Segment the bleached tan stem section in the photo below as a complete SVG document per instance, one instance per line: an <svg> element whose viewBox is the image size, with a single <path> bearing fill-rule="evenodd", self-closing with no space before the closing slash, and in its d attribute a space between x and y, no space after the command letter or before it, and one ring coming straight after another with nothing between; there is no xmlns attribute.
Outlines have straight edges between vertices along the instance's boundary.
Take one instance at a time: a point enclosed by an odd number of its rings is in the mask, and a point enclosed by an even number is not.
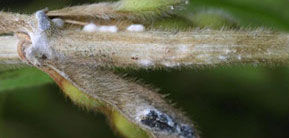
<svg viewBox="0 0 289 138"><path fill-rule="evenodd" d="M22 62L19 58L17 51L17 47L18 39L13 36L0 36L0 64L22 64Z"/></svg>
<svg viewBox="0 0 289 138"><path fill-rule="evenodd" d="M266 32L259 30L261 31L237 31L203 31L181 32L175 34L167 32L156 32L154 31L138 33L127 32L113 33L87 33L71 31L63 32L62 37L56 37L52 39L53 43L53 48L58 53L63 55L68 61L76 61L80 63L90 63L98 66L109 67L125 67L158 68L186 66L203 65L228 64L241 63L274 63L288 63L289 55L289 35L287 34Z"/></svg>
<svg viewBox="0 0 289 138"><path fill-rule="evenodd" d="M14 13L2 12L0 10L0 34L5 33L19 32L23 32L32 31L31 25L28 24L31 23L33 21L29 15L19 14Z"/></svg>

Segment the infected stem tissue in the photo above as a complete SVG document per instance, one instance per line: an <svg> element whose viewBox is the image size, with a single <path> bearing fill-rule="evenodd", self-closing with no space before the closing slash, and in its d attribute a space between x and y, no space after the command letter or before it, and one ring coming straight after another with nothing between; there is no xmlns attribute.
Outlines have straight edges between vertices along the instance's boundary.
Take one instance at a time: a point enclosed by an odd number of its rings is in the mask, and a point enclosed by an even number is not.
<svg viewBox="0 0 289 138"><path fill-rule="evenodd" d="M105 67L126 67L149 68L179 67L182 66L207 65L242 63L288 63L289 55L289 37L287 34L266 32L262 30L250 31L213 31L207 30L199 31L173 33L165 32L150 31L139 33L128 32L112 33L90 33L71 31L64 31L60 37L55 37L51 40L54 44L53 49L59 53L63 54L66 60L89 63Z"/></svg>
<svg viewBox="0 0 289 138"><path fill-rule="evenodd" d="M248 32L248 31L208 31L180 32L176 34L165 32L148 31L139 33L131 32L107 33L89 33L77 31L63 31L60 36L51 38L50 40L54 45L50 46L56 51L68 59L75 59L72 61L84 62L106 67L130 67L151 68L174 67L200 65L229 64L236 63L274 63L288 63L289 55L289 37L287 34L266 32L261 30ZM13 44L13 39L9 39L10 44L4 42L8 40L2 37L1 42L5 43L5 49L2 45L1 52L4 54L7 49L15 48L15 41ZM16 55L16 51L12 54Z"/></svg>

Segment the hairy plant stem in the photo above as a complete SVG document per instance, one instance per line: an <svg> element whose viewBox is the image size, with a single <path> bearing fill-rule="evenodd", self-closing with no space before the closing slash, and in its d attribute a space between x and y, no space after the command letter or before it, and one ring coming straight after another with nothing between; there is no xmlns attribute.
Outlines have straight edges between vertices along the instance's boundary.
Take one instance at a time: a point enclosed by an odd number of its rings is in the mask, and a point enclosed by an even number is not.
<svg viewBox="0 0 289 138"><path fill-rule="evenodd" d="M266 32L261 30L257 31L208 31L203 31L181 32L174 34L175 33L153 31L138 33L123 32L119 33L88 33L72 31L64 31L60 37L54 37L50 40L55 44L52 47L57 53L62 54L65 58L63 60L67 59L67 62L74 61L81 63L89 63L96 66L109 67L117 67L124 68L128 67L137 68L160 68L203 65L230 64L239 63L250 63L257 64L261 63L270 64L288 63L289 55L289 35L280 33L276 33Z"/></svg>
<svg viewBox="0 0 289 138"><path fill-rule="evenodd" d="M138 33L125 32L115 33L88 33L76 31L63 31L61 35L51 38L52 48L58 53L67 58L62 59L70 62L74 61L88 63L104 67L116 67L125 68L129 67L136 68L158 68L203 65L229 64L240 63L250 63L257 64L261 63L268 64L273 64L288 63L289 55L289 35L280 33L273 33L260 30L258 31L202 31L198 31L173 33L169 32L163 32L153 31ZM0 58L2 62L19 63L16 48L17 39L13 37L5 37L1 36L0 41L1 46L0 53Z"/></svg>

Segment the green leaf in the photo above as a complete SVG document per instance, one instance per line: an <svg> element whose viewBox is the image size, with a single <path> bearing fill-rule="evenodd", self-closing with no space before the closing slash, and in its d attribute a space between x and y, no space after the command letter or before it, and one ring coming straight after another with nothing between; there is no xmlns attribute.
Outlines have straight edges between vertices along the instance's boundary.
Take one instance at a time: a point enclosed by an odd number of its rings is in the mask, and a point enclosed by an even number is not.
<svg viewBox="0 0 289 138"><path fill-rule="evenodd" d="M289 29L289 10L287 10L289 7L289 1L287 0L267 0L263 1L245 0L221 0L223 1L217 0L191 0L190 6L190 10L201 9L219 9L229 13L236 19L239 21L240 25L242 25L245 27L258 27L262 26L272 28L278 30L288 31Z"/></svg>
<svg viewBox="0 0 289 138"><path fill-rule="evenodd" d="M183 3L186 1L182 0L122 0L122 4L120 9L124 11L131 11L138 12L151 11L156 12L161 9L166 9L171 6L175 6L183 2Z"/></svg>
<svg viewBox="0 0 289 138"><path fill-rule="evenodd" d="M34 86L42 85L47 83L51 83L53 81L48 76L39 70L34 68L22 68L22 69L4 72L0 72L0 93L3 92L15 89L24 88Z"/></svg>

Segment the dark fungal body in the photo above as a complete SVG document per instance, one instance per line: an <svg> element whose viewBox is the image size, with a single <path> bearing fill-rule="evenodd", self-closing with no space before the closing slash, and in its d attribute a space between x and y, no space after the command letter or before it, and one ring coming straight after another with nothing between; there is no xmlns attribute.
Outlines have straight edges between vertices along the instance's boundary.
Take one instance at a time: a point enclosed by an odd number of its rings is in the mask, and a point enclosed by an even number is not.
<svg viewBox="0 0 289 138"><path fill-rule="evenodd" d="M172 134L175 134L181 137L188 138L195 138L195 132L193 127L188 125L175 122L171 117L166 114L160 112L156 110L150 110L146 115L142 117L141 122L143 124L152 129L156 131L160 131Z"/></svg>

